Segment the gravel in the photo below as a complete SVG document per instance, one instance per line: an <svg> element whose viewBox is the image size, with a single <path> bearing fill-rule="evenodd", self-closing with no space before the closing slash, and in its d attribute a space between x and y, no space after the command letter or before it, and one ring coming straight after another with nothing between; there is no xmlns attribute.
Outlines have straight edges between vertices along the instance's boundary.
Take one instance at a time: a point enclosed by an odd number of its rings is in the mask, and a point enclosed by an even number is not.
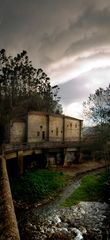
<svg viewBox="0 0 110 240"><path fill-rule="evenodd" d="M69 208L65 208L59 209L57 208L50 211L52 212L48 214L44 213L39 215L36 209L32 215L27 217L27 220L24 225L22 231L21 239L29 240L34 239L41 240L46 239L57 240L62 239L66 240L66 239L70 240L75 239L75 240L86 239L106 240L110 239L110 219L109 221L110 213L110 208L109 204L105 203L95 202L80 202L80 203L76 205Z"/></svg>

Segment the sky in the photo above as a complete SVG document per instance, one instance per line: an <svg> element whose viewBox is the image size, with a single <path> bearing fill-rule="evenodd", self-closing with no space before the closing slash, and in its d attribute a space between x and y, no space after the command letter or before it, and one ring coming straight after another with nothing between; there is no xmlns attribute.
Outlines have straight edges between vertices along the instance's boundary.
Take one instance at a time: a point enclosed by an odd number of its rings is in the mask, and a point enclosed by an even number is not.
<svg viewBox="0 0 110 240"><path fill-rule="evenodd" d="M5 48L8 54L14 56L24 50L26 50L31 61L36 68L42 68L44 71L50 78L50 82L52 86L57 84L60 88L59 93L64 114L74 117L83 118L83 102L88 99L90 93L94 93L99 87L106 88L110 82L109 75L110 77L110 0L34 0L0 0L0 49Z"/></svg>

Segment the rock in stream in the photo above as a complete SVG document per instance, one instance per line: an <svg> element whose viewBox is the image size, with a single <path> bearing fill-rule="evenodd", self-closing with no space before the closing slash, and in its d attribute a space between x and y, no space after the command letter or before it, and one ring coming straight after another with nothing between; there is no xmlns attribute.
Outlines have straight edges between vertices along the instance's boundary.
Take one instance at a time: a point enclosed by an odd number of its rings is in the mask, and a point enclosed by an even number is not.
<svg viewBox="0 0 110 240"><path fill-rule="evenodd" d="M107 203L91 202L80 202L80 203L74 206L67 208L60 208L62 209L57 208L50 211L52 212L40 214L38 213L40 212L34 209L28 216L27 214L27 219L24 226L23 226L21 239L30 240L35 240L33 239L40 240L48 239L55 240L73 240L71 239L78 240L85 239L102 240L106 240L110 239L110 222L109 218L110 214L110 208L108 204Z"/></svg>

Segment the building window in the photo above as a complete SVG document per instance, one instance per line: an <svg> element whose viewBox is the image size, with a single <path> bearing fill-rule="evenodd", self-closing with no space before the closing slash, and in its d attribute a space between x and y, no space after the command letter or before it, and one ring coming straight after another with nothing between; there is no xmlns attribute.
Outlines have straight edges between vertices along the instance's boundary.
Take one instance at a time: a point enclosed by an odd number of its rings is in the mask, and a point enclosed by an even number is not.
<svg viewBox="0 0 110 240"><path fill-rule="evenodd" d="M53 133L53 130L51 130L51 133Z"/></svg>
<svg viewBox="0 0 110 240"><path fill-rule="evenodd" d="M75 125L75 128L77 128L77 122Z"/></svg>
<svg viewBox="0 0 110 240"><path fill-rule="evenodd" d="M41 130L43 127L41 124L40 126Z"/></svg>
<svg viewBox="0 0 110 240"><path fill-rule="evenodd" d="M45 131L43 131L42 134L42 138L44 141L45 137Z"/></svg>
<svg viewBox="0 0 110 240"><path fill-rule="evenodd" d="M40 132L38 130L37 134L38 138L40 136Z"/></svg>
<svg viewBox="0 0 110 240"><path fill-rule="evenodd" d="M56 128L56 136L58 136L58 128Z"/></svg>
<svg viewBox="0 0 110 240"><path fill-rule="evenodd" d="M72 128L72 123L70 123L70 127Z"/></svg>

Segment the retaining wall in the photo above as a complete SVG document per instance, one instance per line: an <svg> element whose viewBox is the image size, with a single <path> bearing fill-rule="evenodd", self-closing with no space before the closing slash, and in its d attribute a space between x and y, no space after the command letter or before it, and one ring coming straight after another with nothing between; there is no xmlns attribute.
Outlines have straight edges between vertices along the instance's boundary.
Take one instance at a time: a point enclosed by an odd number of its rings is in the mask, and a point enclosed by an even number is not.
<svg viewBox="0 0 110 240"><path fill-rule="evenodd" d="M7 174L6 161L4 157L0 156L0 177L1 185L0 183L1 190L2 204L3 220L2 225L3 223L3 232L1 234L0 239L3 240L20 240L19 230L18 229L16 217L14 209L14 207L11 192L9 181L8 174Z"/></svg>

